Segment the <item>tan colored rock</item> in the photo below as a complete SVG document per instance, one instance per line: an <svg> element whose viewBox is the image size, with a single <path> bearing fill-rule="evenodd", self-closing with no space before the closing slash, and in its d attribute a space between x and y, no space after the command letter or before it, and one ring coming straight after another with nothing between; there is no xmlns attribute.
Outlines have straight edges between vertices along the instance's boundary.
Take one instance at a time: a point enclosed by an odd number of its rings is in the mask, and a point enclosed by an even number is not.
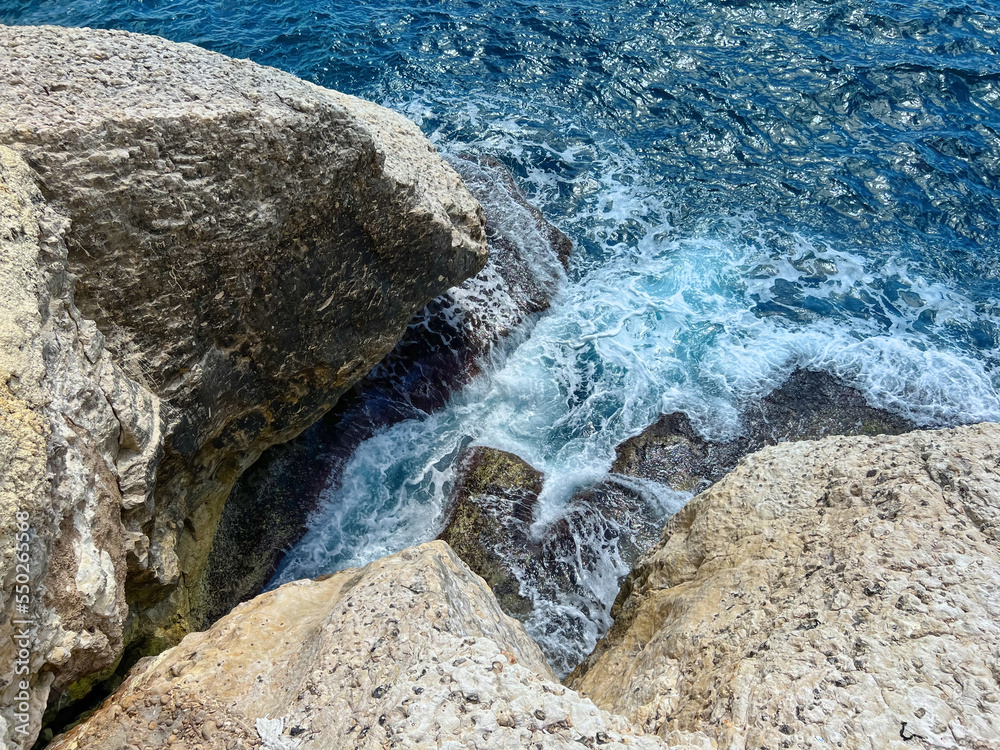
<svg viewBox="0 0 1000 750"><path fill-rule="evenodd" d="M747 748L997 748L1000 735L1000 425L984 424L951 430L916 432L894 437L841 437L769 447L743 460L734 472L692 501L666 527L661 542L639 562L618 599L615 626L589 659L567 682L607 710L622 713L646 731L701 730L714 734L721 748Z"/></svg>
<svg viewBox="0 0 1000 750"><path fill-rule="evenodd" d="M179 641L202 605L202 575L220 512L234 480L265 448L300 433L390 350L414 313L443 291L478 271L486 259L481 208L413 124L395 113L251 63L150 37L110 31L0 25L0 348L0 581L4 585L0 626L0 736L15 746L31 746L50 689L63 700L77 697L120 659L126 640L148 652ZM31 598L22 613L16 597L20 513L26 514ZM28 674L17 675L15 634L28 628ZM28 681L28 719L14 716L22 676Z"/></svg>
<svg viewBox="0 0 1000 750"><path fill-rule="evenodd" d="M627 721L612 717L556 682L540 651L517 622L503 614L484 581L469 570L444 542L432 542L323 579L290 583L236 608L204 633L190 634L176 647L137 666L121 690L79 727L56 739L50 750L111 750L131 745L165 747L168 739L209 750L222 750L241 740L243 748L291 748L455 748L666 748L661 739L634 734ZM712 747L705 738L679 735L676 747Z"/></svg>

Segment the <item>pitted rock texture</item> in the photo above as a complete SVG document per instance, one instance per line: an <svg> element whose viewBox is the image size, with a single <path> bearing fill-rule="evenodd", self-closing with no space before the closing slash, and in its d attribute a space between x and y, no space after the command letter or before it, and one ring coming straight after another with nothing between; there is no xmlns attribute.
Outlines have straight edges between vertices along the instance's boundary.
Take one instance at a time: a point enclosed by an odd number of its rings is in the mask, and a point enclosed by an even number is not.
<svg viewBox="0 0 1000 750"><path fill-rule="evenodd" d="M555 680L538 649L519 624L502 613L484 582L472 573L443 542L432 542L320 580L292 582L236 608L207 631L189 635L176 647L137 666L121 690L81 725L54 741L51 750L108 750L126 747L277 748L477 748L712 748L710 741L699 735L675 735L672 746L658 738L635 734L627 721L608 715ZM263 742L258 719L280 722Z"/></svg>
<svg viewBox="0 0 1000 750"><path fill-rule="evenodd" d="M225 500L235 479L266 447L293 437L314 421L394 346L413 314L442 292L478 272L486 260L482 209L412 123L386 109L309 84L275 70L164 40L121 32L45 27L0 27L0 164L0 254L3 428L2 577L5 597L0 650L10 649L18 510L30 515L35 644L31 650L30 732L15 736L12 728L13 660L0 663L0 713L10 742L29 745L50 688L64 697L76 697L120 658L126 639L139 651L178 642L201 607L204 566Z"/></svg>
<svg viewBox="0 0 1000 750"><path fill-rule="evenodd" d="M274 574L284 554L305 532L308 515L317 508L322 491L338 484L343 467L361 443L387 427L407 419L421 418L445 405L452 394L479 371L481 361L523 337L557 292L573 243L528 202L505 167L490 159L453 158L451 162L485 210L489 260L479 273L434 300L412 319L405 334L390 354L348 392L330 412L296 439L269 449L237 482L227 501L206 571L210 601L202 611L198 629L204 629L238 603L259 594Z"/></svg>
<svg viewBox="0 0 1000 750"><path fill-rule="evenodd" d="M996 748L1000 725L1000 425L985 424L948 430L915 432L893 437L837 437L767 448L745 459L734 472L692 501L669 522L658 545L638 562L615 606L616 623L592 655L567 682L607 710L622 713L646 731L660 734L696 727L714 735L721 748L747 748Z"/></svg>

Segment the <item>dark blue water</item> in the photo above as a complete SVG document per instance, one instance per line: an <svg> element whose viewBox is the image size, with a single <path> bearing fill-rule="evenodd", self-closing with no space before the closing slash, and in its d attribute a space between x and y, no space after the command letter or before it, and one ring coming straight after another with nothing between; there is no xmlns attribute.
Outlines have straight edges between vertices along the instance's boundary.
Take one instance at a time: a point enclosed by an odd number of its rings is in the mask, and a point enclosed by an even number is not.
<svg viewBox="0 0 1000 750"><path fill-rule="evenodd" d="M1000 418L1000 5L923 0L900 3L867 0L534 3L507 1L383 3L70 0L35 2L0 1L0 21L117 28L165 36L288 70L309 80L385 104L414 118L445 155L469 151L495 156L510 168L533 201L578 244L572 270L552 310L513 353L432 416L392 427L360 448L307 539L287 558L280 581L360 563L436 535L457 449L467 437L516 452L548 475L539 523L557 517L571 492L608 471L616 444L668 411L684 410L707 436L729 437L739 430L738 411L801 366L830 371L855 384L871 402L931 426ZM621 562L613 561L594 589L613 595ZM654 492L667 514L679 499ZM541 638L550 656L563 647ZM565 646L576 656L589 644Z"/></svg>

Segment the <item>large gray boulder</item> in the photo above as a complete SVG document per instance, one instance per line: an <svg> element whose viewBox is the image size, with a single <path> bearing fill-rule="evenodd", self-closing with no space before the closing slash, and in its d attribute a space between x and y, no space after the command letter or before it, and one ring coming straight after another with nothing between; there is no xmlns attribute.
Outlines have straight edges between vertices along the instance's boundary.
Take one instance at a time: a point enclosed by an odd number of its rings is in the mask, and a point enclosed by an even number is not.
<svg viewBox="0 0 1000 750"><path fill-rule="evenodd" d="M180 640L199 605L205 562L225 499L235 479L268 446L289 439L313 422L393 347L412 315L445 290L479 271L486 259L482 209L411 122L375 105L314 86L281 72L164 40L120 32L42 27L0 27L0 336L0 575L4 594L0 633L0 737L15 746L30 745L51 689L68 698L84 693L95 676L114 667L129 642L135 651L153 651ZM28 566L30 600L15 599L19 562ZM16 635L25 628L26 674L18 675ZM28 699L16 702L23 678Z"/></svg>

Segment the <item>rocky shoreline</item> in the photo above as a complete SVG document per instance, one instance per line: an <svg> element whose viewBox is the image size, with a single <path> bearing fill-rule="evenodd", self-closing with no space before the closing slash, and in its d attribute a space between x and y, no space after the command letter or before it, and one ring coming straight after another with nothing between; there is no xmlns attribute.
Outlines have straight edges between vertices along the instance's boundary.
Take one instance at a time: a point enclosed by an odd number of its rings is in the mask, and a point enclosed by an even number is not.
<svg viewBox="0 0 1000 750"><path fill-rule="evenodd" d="M504 614L488 585L440 540L314 581L296 581L241 605L207 631L137 665L125 685L92 716L52 745L61 749L140 747L264 748L333 747L755 748L760 747L991 747L998 731L996 663L1000 582L1000 425L987 424L940 431L916 431L901 436L841 437L781 444L756 453L671 519L660 541L639 561L616 603L614 626L592 655L562 686L519 622Z"/></svg>
<svg viewBox="0 0 1000 750"><path fill-rule="evenodd" d="M505 612L521 620L538 639L555 670L563 676L572 671L610 625L614 596L638 557L657 541L665 518L695 493L706 489L732 471L742 458L768 445L839 435L899 434L916 428L911 422L866 404L861 394L825 373L798 370L759 402L749 404L742 415L743 436L723 443L702 438L683 413L665 415L643 432L618 446L616 459L607 478L575 494L562 517L541 530L532 530L536 505L545 477L517 457L485 446L469 449L459 465L458 478L449 501L449 521L439 538L448 542L465 562L490 585ZM548 612L552 604L572 604ZM617 570L618 580L605 580Z"/></svg>
<svg viewBox="0 0 1000 750"><path fill-rule="evenodd" d="M350 570L255 595L297 532L321 484L308 460L326 460L364 433L401 417L393 393L417 409L437 408L495 346L546 308L571 246L523 197L499 165L483 160L445 163L413 124L390 111L255 64L122 31L0 27L0 205L0 573L5 583L0 638L0 747L32 747L47 711L71 710L99 683L114 693L49 744L61 750L409 747L681 748L993 748L1000 728L1000 426L988 424L927 432L866 404L856 391L822 373L799 372L744 413L745 437L729 444L704 441L682 414L667 415L621 446L609 478L575 497L567 516L538 538L529 529L545 477L516 456L482 446L466 452L442 538ZM611 628L563 684L524 626L537 607L525 588L586 598L588 555L614 555L628 574L614 604L592 600L590 618ZM697 495L663 527L648 510L643 482ZM521 208L512 224L491 210L496 191ZM544 263L536 264L517 232L526 226Z"/></svg>
<svg viewBox="0 0 1000 750"><path fill-rule="evenodd" d="M0 89L0 146L3 152L4 416L3 579L12 591L17 563L12 553L18 513L27 514L32 531L30 570L36 589L27 614L32 622L28 722L15 720L14 601L6 599L0 635L3 716L8 743L25 744L17 725L38 733L44 706L79 697L117 665L128 647L138 656L177 643L193 626L204 603L204 571L222 507L235 479L270 445L286 441L313 423L392 349L414 314L441 293L479 271L487 259L482 209L413 124L386 109L308 84L284 73L191 47L126 33L44 27L4 28L0 28L0 65L8 79Z"/></svg>

